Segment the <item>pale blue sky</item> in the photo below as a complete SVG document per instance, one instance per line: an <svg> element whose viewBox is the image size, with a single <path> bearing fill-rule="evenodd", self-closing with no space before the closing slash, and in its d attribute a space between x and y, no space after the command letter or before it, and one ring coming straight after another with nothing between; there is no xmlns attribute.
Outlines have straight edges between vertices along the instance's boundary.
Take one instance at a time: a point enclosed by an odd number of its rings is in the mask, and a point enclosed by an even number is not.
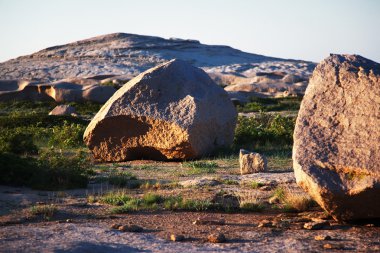
<svg viewBox="0 0 380 253"><path fill-rule="evenodd" d="M0 0L0 62L36 51L50 46L67 43L99 35L116 32L121 32L160 36L165 38L174 37L200 40L202 43L228 45L244 51L271 56L316 61L320 61L330 53L351 53L360 54L380 63L380 0L234 0L102 0Z"/></svg>

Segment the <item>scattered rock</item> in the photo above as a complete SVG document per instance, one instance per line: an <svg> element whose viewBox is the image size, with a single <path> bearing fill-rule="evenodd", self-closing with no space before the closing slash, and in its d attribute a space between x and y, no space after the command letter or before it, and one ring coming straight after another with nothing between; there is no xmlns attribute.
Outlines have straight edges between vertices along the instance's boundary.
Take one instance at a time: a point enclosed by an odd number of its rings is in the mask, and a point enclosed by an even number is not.
<svg viewBox="0 0 380 253"><path fill-rule="evenodd" d="M324 244L323 247L325 249L344 249L345 247L345 245L343 244L336 244L326 243L328 244Z"/></svg>
<svg viewBox="0 0 380 253"><path fill-rule="evenodd" d="M89 84L85 82L80 82L84 80L79 78L75 80L61 80L50 83L45 83L20 80L0 80L0 85L2 88L0 91L0 101L22 100L43 101L55 101L60 103L67 102L79 102L90 101L100 103L104 103L113 95L116 90L115 88L108 86L102 86L95 84Z"/></svg>
<svg viewBox="0 0 380 253"><path fill-rule="evenodd" d="M115 224L110 227L112 228L120 230L118 231L127 232L142 232L143 230L143 228L139 226L135 225L121 225Z"/></svg>
<svg viewBox="0 0 380 253"><path fill-rule="evenodd" d="M298 183L303 188L327 211L337 220L351 220L380 218L380 202L375 200L380 198L380 146L378 140L380 136L380 64L374 62L357 55L332 55L316 66L302 102L295 128L294 136L293 159L295 175Z"/></svg>
<svg viewBox="0 0 380 253"><path fill-rule="evenodd" d="M118 229L123 225L119 224L112 224L111 227L111 229Z"/></svg>
<svg viewBox="0 0 380 253"><path fill-rule="evenodd" d="M172 241L178 242L186 240L185 239L185 237L183 235L171 234L170 239Z"/></svg>
<svg viewBox="0 0 380 253"><path fill-rule="evenodd" d="M208 242L215 243L222 243L226 241L226 238L224 234L222 233L214 233L210 234L207 238L208 240Z"/></svg>
<svg viewBox="0 0 380 253"><path fill-rule="evenodd" d="M327 240L331 240L332 239L331 236L327 235L318 235L313 238L318 241Z"/></svg>
<svg viewBox="0 0 380 253"><path fill-rule="evenodd" d="M248 150L241 149L240 152L239 157L240 171L242 175L247 174L255 173L259 172L263 172L267 170L267 161L266 157L258 153L252 152L246 151Z"/></svg>
<svg viewBox="0 0 380 253"><path fill-rule="evenodd" d="M210 218L206 217L208 218L199 218L192 223L195 225L225 225L225 220L223 219L216 219Z"/></svg>
<svg viewBox="0 0 380 253"><path fill-rule="evenodd" d="M317 230L322 229L330 225L328 221L320 220L319 221L313 220L315 221L305 223L304 226L305 229L312 230Z"/></svg>
<svg viewBox="0 0 380 253"><path fill-rule="evenodd" d="M85 142L96 159L104 161L117 161L143 159L163 160L172 159L192 159L208 154L218 147L230 145L232 143L237 117L237 113L227 94L222 88L215 84L205 72L181 60L173 60L148 70L131 80L121 88L107 102L96 115L87 128L84 135ZM118 131L112 131L117 127Z"/></svg>
<svg viewBox="0 0 380 253"><path fill-rule="evenodd" d="M261 228L262 227L273 227L273 225L272 221L266 220L262 220L258 225L257 227Z"/></svg>
<svg viewBox="0 0 380 253"><path fill-rule="evenodd" d="M65 115L78 116L78 115L75 108L73 106L67 105L57 105L50 113L49 111L49 115L56 115L60 116L61 115Z"/></svg>
<svg viewBox="0 0 380 253"><path fill-rule="evenodd" d="M128 230L128 226L126 225L122 225L117 228L117 229L122 232L127 232Z"/></svg>
<svg viewBox="0 0 380 253"><path fill-rule="evenodd" d="M272 196L272 197L268 199L268 203L271 204L276 204L280 203L280 198L276 195L274 196Z"/></svg>

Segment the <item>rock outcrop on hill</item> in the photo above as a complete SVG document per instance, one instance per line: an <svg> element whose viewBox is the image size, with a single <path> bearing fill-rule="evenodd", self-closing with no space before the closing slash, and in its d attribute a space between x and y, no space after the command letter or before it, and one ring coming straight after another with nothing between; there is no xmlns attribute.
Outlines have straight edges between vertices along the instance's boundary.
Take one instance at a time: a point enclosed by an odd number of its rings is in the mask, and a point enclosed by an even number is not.
<svg viewBox="0 0 380 253"><path fill-rule="evenodd" d="M301 106L298 116L294 134L294 140L293 157L295 174L298 184L308 191L315 200L337 220L348 220L380 218L380 155L380 64L374 62L357 55L332 55L319 64L314 71Z"/></svg>
<svg viewBox="0 0 380 253"><path fill-rule="evenodd" d="M123 84L144 71L174 58L184 60L206 71L215 82L224 86L234 85L231 94L233 98L236 91L243 93L239 95L241 100L247 99L253 94L246 91L246 87L264 96L275 96L303 94L308 78L316 64L310 62L295 60L287 60L243 52L227 46L204 45L194 40L172 39L165 39L158 37L121 33L116 33L96 37L64 45L50 47L30 55L19 57L0 64L0 80L24 80L46 85L65 79L74 79L82 85L89 85L86 80L90 79L96 81L90 84L97 85L106 83ZM0 101L4 89L0 87ZM11 91L15 93L22 93L20 89ZM281 73L280 78L277 73Z"/></svg>
<svg viewBox="0 0 380 253"><path fill-rule="evenodd" d="M25 100L43 101L48 100L53 100L60 103L65 102L79 102L90 101L100 103L104 103L113 95L116 90L113 86L98 85L93 82L90 84L92 79L68 79L50 83L44 83L22 80L0 80L0 101Z"/></svg>
<svg viewBox="0 0 380 253"><path fill-rule="evenodd" d="M127 83L114 94L100 110L87 128L84 135L84 141L90 149L95 158L104 161L119 161L139 159L153 159L157 160L176 159L191 159L208 154L218 147L232 144L236 121L237 113L227 94L220 86L216 85L204 71L180 60L172 60L144 72Z"/></svg>

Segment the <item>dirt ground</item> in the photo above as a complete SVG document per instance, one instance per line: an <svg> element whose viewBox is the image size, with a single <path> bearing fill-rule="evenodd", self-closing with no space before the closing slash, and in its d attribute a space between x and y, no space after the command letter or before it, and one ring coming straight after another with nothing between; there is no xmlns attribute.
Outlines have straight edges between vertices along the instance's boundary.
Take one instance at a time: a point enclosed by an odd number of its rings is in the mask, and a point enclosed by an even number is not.
<svg viewBox="0 0 380 253"><path fill-rule="evenodd" d="M106 182L95 181L90 183L87 189L70 190L57 192L33 190L26 188L0 186L0 252L216 252L380 252L380 227L370 223L358 225L337 223L317 206L302 212L287 212L283 209L272 208L267 202L279 186L302 192L296 185L293 173L287 169L272 169L268 172L248 175L239 175L236 159L217 160L218 167L214 173L193 175L190 169L185 168L179 163L157 163L146 161L118 164L98 165L98 171L117 170L129 170L139 179L154 180L162 184L175 182L178 187L170 187L123 189L132 196L138 196L148 191L165 196L179 194L185 198L210 199L221 192L253 197L267 206L262 212L222 212L210 211L196 212L163 210L134 212L123 214L111 214L109 205L97 202L89 203L88 195L100 195L116 188ZM50 219L31 213L31 206L52 204L58 209ZM136 225L143 229L139 232L123 232L110 227L115 224L124 225ZM214 233L223 233L226 239L225 243L209 243L207 237ZM304 228L305 224L316 221L324 223L319 229L311 230ZM184 235L184 240L180 242L170 241L170 235ZM252 189L252 182L260 183L260 187ZM316 240L315 236L321 236L323 240Z"/></svg>

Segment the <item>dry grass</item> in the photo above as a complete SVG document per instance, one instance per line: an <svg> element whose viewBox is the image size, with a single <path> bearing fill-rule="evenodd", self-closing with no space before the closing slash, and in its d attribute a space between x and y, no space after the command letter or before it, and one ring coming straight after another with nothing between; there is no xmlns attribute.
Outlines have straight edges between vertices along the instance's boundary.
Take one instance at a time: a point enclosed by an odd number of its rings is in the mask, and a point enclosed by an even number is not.
<svg viewBox="0 0 380 253"><path fill-rule="evenodd" d="M304 192L298 191L289 187L284 188L280 187L274 191L274 196L276 196L282 204L284 211L293 212L301 212L309 210L311 207L315 206L315 204L314 200L312 200L310 196Z"/></svg>
<svg viewBox="0 0 380 253"><path fill-rule="evenodd" d="M261 202L258 197L258 193L257 192L245 191L244 192L240 192L238 195L239 206L241 210L246 211L259 212L263 210L264 208L263 204Z"/></svg>
<svg viewBox="0 0 380 253"><path fill-rule="evenodd" d="M51 204L49 205L36 205L32 207L31 208L30 210L31 214L36 215L42 215L44 219L49 220L53 217L57 210L57 208L55 205Z"/></svg>

